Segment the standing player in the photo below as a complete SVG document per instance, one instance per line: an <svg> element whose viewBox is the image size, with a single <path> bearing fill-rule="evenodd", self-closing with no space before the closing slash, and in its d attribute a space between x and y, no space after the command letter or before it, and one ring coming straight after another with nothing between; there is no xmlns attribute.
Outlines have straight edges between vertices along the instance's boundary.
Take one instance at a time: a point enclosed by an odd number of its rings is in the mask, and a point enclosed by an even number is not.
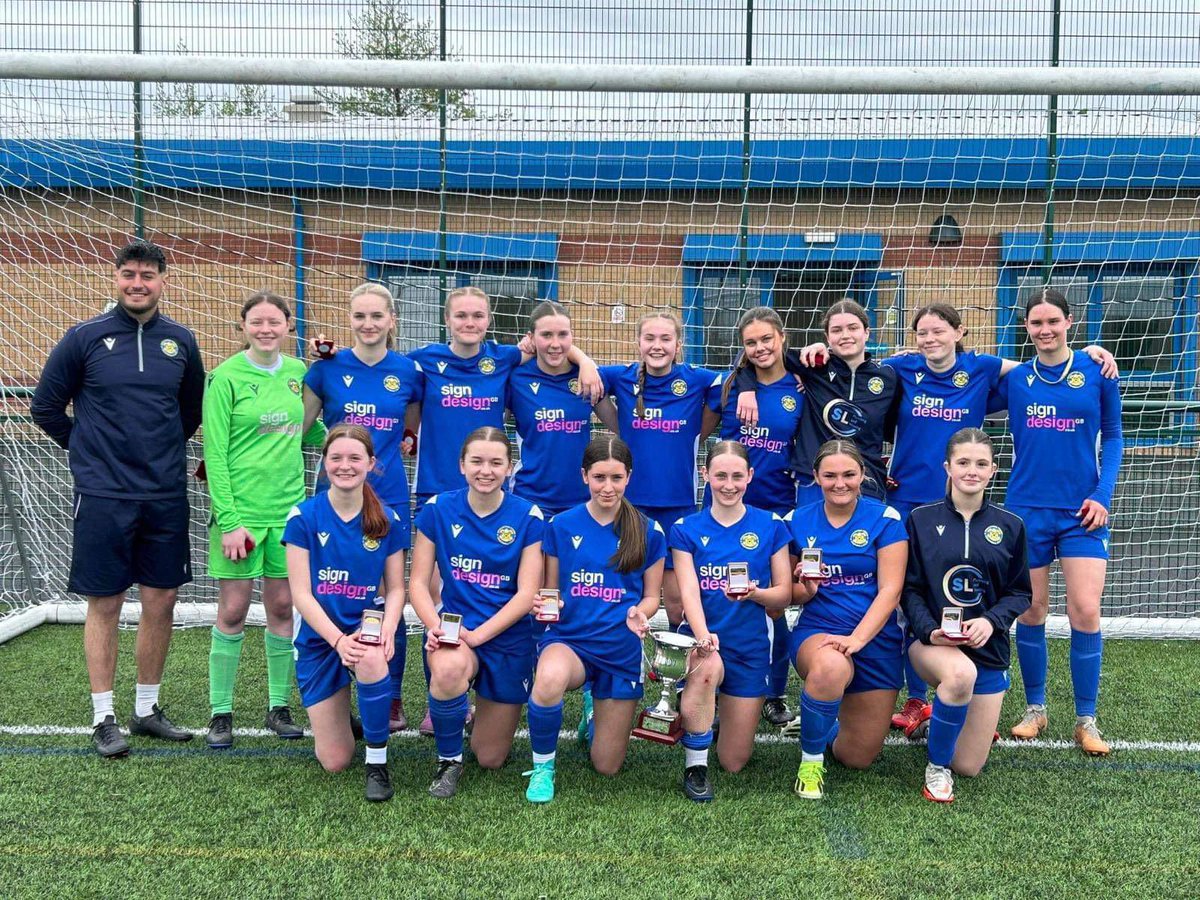
<svg viewBox="0 0 1200 900"><path fill-rule="evenodd" d="M895 370L877 362L865 348L870 336L869 318L861 305L847 298L832 305L824 316L823 325L829 352L819 365L808 365L816 360L802 359L799 351L788 351L783 358L787 369L801 377L806 397L792 452L792 470L797 480L797 508L821 500L822 492L812 475L814 454L829 440L851 440L861 452L866 466L866 479L861 487L866 495L883 500L886 495L886 466L882 457L883 445L893 432L899 392ZM754 375L743 369L737 372L738 418L749 425L757 423L756 386Z"/></svg>
<svg viewBox="0 0 1200 900"><path fill-rule="evenodd" d="M958 430L947 443L944 467L951 485L944 500L914 508L907 521L909 553L902 603L913 641L907 652L920 674L936 686L929 736L924 796L931 801L948 803L954 799L953 773L976 776L987 761L1009 678L1010 649L1008 631L1017 616L1029 608L1031 597L1024 526L1019 517L985 500L986 489L996 469L990 437L976 427ZM961 638L948 636L942 627L943 614L948 608L961 618Z"/></svg>
<svg viewBox="0 0 1200 900"><path fill-rule="evenodd" d="M600 369L605 388L616 408L619 435L628 446L638 467L628 486L627 499L666 533L673 523L696 512L697 468L698 447L718 425L721 377L712 371L675 362L682 346L682 324L673 311L663 310L646 313L637 324L639 362L625 366L605 366ZM671 625L676 628L683 617L677 585L668 559L664 579L664 602Z"/></svg>
<svg viewBox="0 0 1200 900"><path fill-rule="evenodd" d="M211 720L205 742L212 749L226 749L233 745L233 693L245 635L244 626L256 578L262 577L262 598L267 620L265 640L269 700L265 726L283 738L301 738L304 731L293 723L288 703L294 674L292 601L288 587L286 555L280 540L289 511L305 497L302 443L319 446L326 430L318 422L303 434L304 410L300 387L306 370L302 360L280 354L280 346L290 329L291 311L286 301L274 294L263 292L250 296L240 311L247 348L226 360L210 374L203 399L204 459L211 501L209 572L219 585L217 621L212 630L209 663Z"/></svg>
<svg viewBox="0 0 1200 900"><path fill-rule="evenodd" d="M305 377L304 403L307 423L321 415L327 428L343 423L363 425L371 432L377 455L376 467L367 479L377 496L399 516L403 535L411 534L411 494L403 460L404 424L411 405L422 401L424 380L418 368L411 360L391 349L395 326L393 297L384 285L367 282L351 290L349 304L353 346L338 351L332 358L315 361ZM392 680L392 700L388 726L393 733L408 727L402 700L407 641L402 636L389 663ZM318 481L318 490L327 486L323 479Z"/></svg>
<svg viewBox="0 0 1200 900"><path fill-rule="evenodd" d="M861 493L867 467L858 448L851 441L839 440L823 444L814 458L814 475L825 499L796 509L789 518L793 558L809 547L822 550L822 575L820 579L800 578L792 597L804 606L791 638L792 657L805 684L801 699L800 739L802 759L794 786L798 796L820 800L824 791L824 752L831 739L834 756L848 768L864 769L878 756L890 725L890 715L903 679L901 659L903 639L896 615L907 555L906 533L896 510Z"/></svg>
<svg viewBox="0 0 1200 900"><path fill-rule="evenodd" d="M796 379L785 370L786 335L779 314L769 307L757 307L746 311L737 324L743 349L734 370L749 367L754 373L758 415L756 424L741 424L736 413L737 397L733 392L736 371L725 380L722 396L721 440L739 440L747 449L754 476L746 491L746 502L783 517L793 509L796 490L790 467L793 442L803 410L804 394ZM763 705L763 718L775 726L785 726L793 717L786 704L785 693L791 664L787 651L790 631L785 616L778 615L773 633L771 653L771 681L768 697ZM706 504L711 501L706 490Z"/></svg>
<svg viewBox="0 0 1200 900"><path fill-rule="evenodd" d="M193 333L158 310L167 277L164 252L150 242L134 241L119 251L115 263L116 306L110 311L72 327L50 353L31 403L32 420L68 453L74 485L72 562L67 589L87 596L84 650L92 693L94 746L102 757L127 756L130 747L116 724L113 701L120 612L128 587L137 582L142 611L138 629L135 715L130 720L130 733L175 741L189 741L193 735L173 725L158 704L161 677L170 642L177 587L191 580L185 444L200 424L205 372ZM73 403L74 419L65 413Z"/></svg>
<svg viewBox="0 0 1200 900"><path fill-rule="evenodd" d="M637 511L624 494L635 461L627 445L616 437L593 438L583 456L582 475L591 496L587 502L555 517L545 531L545 588L561 590L561 618L551 625L542 639L535 680L527 711L534 764L525 797L531 802L544 803L553 800L557 740L562 721L563 694L591 681L595 706L594 735L590 747L591 763L600 774L615 775L625 760L636 703L642 696L642 640L658 607L666 543L660 526Z"/></svg>
<svg viewBox="0 0 1200 900"><path fill-rule="evenodd" d="M708 775L708 752L712 742L716 695L719 690L721 729L716 753L725 771L740 772L752 754L756 728L769 686L772 663L772 635L780 620L773 621L767 611L782 611L791 601L792 581L788 555L789 534L779 516L743 503L755 476L744 444L726 439L713 445L703 474L712 496L712 506L673 525L670 542L686 620L679 630L695 636L698 642L681 701L685 754L684 792L692 801L712 801L713 791ZM732 591L729 571L736 562L746 565L749 583L747 592Z"/></svg>
<svg viewBox="0 0 1200 900"><path fill-rule="evenodd" d="M523 705L528 699L534 661L530 613L542 576L541 545L544 521L538 507L502 489L511 469L511 446L503 431L488 427L474 430L463 444L459 462L468 487L432 497L418 515L410 585L413 607L427 629L426 649L430 673L429 702L438 756L437 770L428 792L439 799L453 797L463 773L464 728L469 707L467 691L473 685L479 702L471 735L472 751L481 767L496 770L506 762ZM448 645L430 589L435 565L442 574L441 613L461 616L456 642Z"/></svg>
<svg viewBox="0 0 1200 900"><path fill-rule="evenodd" d="M1049 602L1049 567L1056 556L1061 560L1071 632L1070 663L1076 711L1075 741L1086 754L1104 756L1110 751L1095 725L1101 666L1100 604L1109 553L1109 512L1122 458L1121 399L1117 380L1103 377L1099 366L1084 353L1070 350L1066 337L1073 320L1063 293L1048 287L1027 302L1025 326L1037 352L1034 359L1018 367L1005 381L1015 456L1006 499L1008 508L1023 519L1027 529L1033 596L1031 609L1018 620L1016 639L1027 706L1024 716L1011 730L1014 737L1032 739L1047 726L1045 687L1047 664L1045 625Z"/></svg>
<svg viewBox="0 0 1200 900"><path fill-rule="evenodd" d="M354 752L349 692L353 672L366 747L366 799L373 802L386 801L394 795L387 766L388 717L391 691L387 662L393 653L397 628L402 621L404 601L404 546L409 536L401 534L400 517L380 503L365 479L376 463L370 435L362 426L342 424L330 429L324 444L323 467L331 487L294 508L284 530L291 595L302 620L295 637L297 679L314 737L316 756L325 770L338 773L350 765ZM383 607L377 644L363 638L364 613Z"/></svg>

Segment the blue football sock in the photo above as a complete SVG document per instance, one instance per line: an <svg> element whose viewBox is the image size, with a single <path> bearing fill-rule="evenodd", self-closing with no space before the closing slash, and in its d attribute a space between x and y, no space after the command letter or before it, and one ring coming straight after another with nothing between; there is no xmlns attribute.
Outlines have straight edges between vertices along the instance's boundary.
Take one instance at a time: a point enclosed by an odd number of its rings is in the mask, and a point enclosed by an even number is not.
<svg viewBox="0 0 1200 900"><path fill-rule="evenodd" d="M1100 683L1103 641L1101 632L1087 633L1072 629L1069 655L1076 711L1076 716L1095 716Z"/></svg>
<svg viewBox="0 0 1200 900"><path fill-rule="evenodd" d="M386 676L378 681L371 683L358 682L357 687L358 706L363 728L364 739L370 747L386 745L389 737L389 719L392 687L390 676Z"/></svg>
<svg viewBox="0 0 1200 900"><path fill-rule="evenodd" d="M906 652L904 655L904 665L905 679L909 698L916 698L926 702L928 694L928 685L917 672L913 666L909 656Z"/></svg>
<svg viewBox="0 0 1200 900"><path fill-rule="evenodd" d="M541 706L530 699L527 708L527 715L532 751L537 754L555 754L563 716L563 705L562 701L552 706Z"/></svg>
<svg viewBox="0 0 1200 900"><path fill-rule="evenodd" d="M469 708L468 694L464 693L450 700L440 700L429 695L428 701L438 757L442 759L451 759L462 758L464 743L464 727Z"/></svg>
<svg viewBox="0 0 1200 900"><path fill-rule="evenodd" d="M394 655L388 664L392 687L392 692L391 696L393 700L400 700L403 696L403 682L406 660L407 641L402 622L397 630Z"/></svg>
<svg viewBox="0 0 1200 900"><path fill-rule="evenodd" d="M957 741L965 723L970 703L958 705L948 704L935 694L932 706L932 716L929 724L928 741L928 760L935 765L948 767L952 761Z"/></svg>
<svg viewBox="0 0 1200 900"><path fill-rule="evenodd" d="M801 704L800 741L802 752L809 754L821 754L825 752L830 732L836 726L841 700L823 701L811 698L806 691L801 694Z"/></svg>
<svg viewBox="0 0 1200 900"><path fill-rule="evenodd" d="M1017 622L1016 631L1017 652L1027 704L1044 706L1046 701L1046 686L1048 663L1048 654L1045 633L1045 625L1030 626Z"/></svg>
<svg viewBox="0 0 1200 900"><path fill-rule="evenodd" d="M771 650L772 656L770 674L769 697L785 697L791 664L788 652L790 633L783 618L773 621L773 633Z"/></svg>

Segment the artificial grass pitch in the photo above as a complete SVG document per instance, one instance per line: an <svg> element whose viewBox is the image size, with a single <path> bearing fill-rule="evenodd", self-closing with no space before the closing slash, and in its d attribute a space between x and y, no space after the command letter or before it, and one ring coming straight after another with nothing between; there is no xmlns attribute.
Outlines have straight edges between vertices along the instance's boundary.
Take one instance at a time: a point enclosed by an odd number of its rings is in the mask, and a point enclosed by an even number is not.
<svg viewBox="0 0 1200 900"><path fill-rule="evenodd" d="M188 745L170 745L133 737L131 758L107 762L94 755L87 735L11 734L14 726L86 726L91 722L79 628L45 626L0 647L0 761L0 893L7 897L107 896L136 897L819 897L1199 897L1200 750L1121 749L1105 760L1086 759L1072 749L998 747L980 779L957 779L955 804L939 807L920 798L924 745L888 746L872 770L854 773L830 764L823 802L802 801L790 792L800 752L792 742L762 743L746 771L731 776L713 767L716 802L693 805L681 794L682 751L633 741L627 767L613 780L597 776L574 741L560 743L556 801L545 807L530 806L523 798L529 743L519 738L506 768L487 774L470 763L456 799L436 802L424 793L434 767L432 740L401 736L390 743L395 800L378 806L364 802L362 762L341 775L324 774L311 755L311 742L239 737L233 751L207 751L200 735ZM1200 742L1200 643L1108 642L1099 717L1107 737L1130 742ZM176 632L162 699L175 721L200 730L207 724L207 630ZM235 702L235 726L260 728L267 699L261 628L247 635ZM1049 740L1070 738L1072 724L1065 641L1051 641ZM133 633L123 633L116 695L119 721L126 721L133 702ZM416 638L410 640L406 707L414 726L424 709ZM1002 727L1019 714L1019 689L1007 699ZM579 698L571 696L565 723L576 721Z"/></svg>

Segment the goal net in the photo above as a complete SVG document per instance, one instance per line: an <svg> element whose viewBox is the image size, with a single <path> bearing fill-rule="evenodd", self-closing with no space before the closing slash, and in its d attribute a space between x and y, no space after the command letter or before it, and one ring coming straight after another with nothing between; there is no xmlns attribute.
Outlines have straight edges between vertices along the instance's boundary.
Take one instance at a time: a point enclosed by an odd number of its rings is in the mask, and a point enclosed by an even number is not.
<svg viewBox="0 0 1200 900"><path fill-rule="evenodd" d="M588 23L575 8L575 45L557 40L552 8L534 3L535 35L497 33L494 44L450 26L453 73L430 63L399 74L387 64L330 59L365 26L352 16L395 3L350 3L352 25L325 22L325 51L301 45L290 56L232 35L230 20L159 29L141 57L56 53L51 73L23 50L68 48L29 40L0 48L0 322L6 350L0 358L0 622L71 609L65 585L70 551L72 486L64 454L28 421L29 396L50 349L70 324L99 313L110 301L114 250L138 232L166 248L172 274L163 309L195 331L209 369L241 347L236 313L246 295L265 288L295 299L297 353L318 329L347 343L347 295L362 280L383 281L397 298L400 350L444 339L440 310L447 290L474 283L493 299L493 338L515 341L537 299L556 298L572 311L576 343L601 363L635 360L634 322L651 307L672 307L684 321L686 361L725 371L737 352L734 325L743 309L766 303L781 313L793 345L818 338L823 309L844 296L862 301L873 321L871 350L882 357L911 344L911 313L929 302L948 302L965 317L968 347L1021 361L1031 353L1019 316L1027 296L1047 282L1065 291L1075 315L1074 344L1097 343L1112 351L1123 371L1125 458L1113 510L1112 558L1102 612L1126 633L1194 637L1200 617L1200 473L1197 462L1197 326L1200 177L1198 79L1167 90L1146 77L1115 90L1100 65L1176 66L1195 57L1192 19L1168 3L1153 28L1121 16L1133 37L1066 35L1062 54L1075 68L1046 69L1048 30L1007 35L1001 3L984 1L996 34L985 55L968 48L966 18L928 37L933 56L921 58L913 28L885 15L895 4L874 2L858 21L837 15L827 42L814 24L798 35L778 5L765 4L748 46L740 7L720 12L728 33L701 27L718 13L671 7ZM216 591L205 571L207 500L203 485L192 481L194 582L181 594L200 622ZM435 42L414 58L438 60L437 6L419 5L405 27ZM1000 58L1006 67L925 72L922 82L905 65L975 63ZM677 49L689 29L709 66L679 70L664 64L697 59ZM627 44L639 27L674 49L657 57ZM226 36L227 59L205 56L204 28ZM788 66L800 58L828 66L825 80ZM729 78L761 72L776 78L753 89ZM647 64L592 77L600 62ZM1005 424L997 422L1006 467L1011 455ZM1062 586L1055 580L1052 611L1064 612ZM889 27L904 40L889 50ZM1025 94L1005 89L1020 76Z"/></svg>

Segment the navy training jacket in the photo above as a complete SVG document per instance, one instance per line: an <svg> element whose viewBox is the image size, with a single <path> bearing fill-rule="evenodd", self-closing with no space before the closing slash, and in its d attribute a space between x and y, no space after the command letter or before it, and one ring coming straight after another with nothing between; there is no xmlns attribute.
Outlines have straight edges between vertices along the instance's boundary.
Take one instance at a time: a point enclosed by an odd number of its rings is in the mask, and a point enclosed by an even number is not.
<svg viewBox="0 0 1200 900"><path fill-rule="evenodd" d="M186 495L186 442L200 426L204 380L203 363L192 331L158 312L144 325L120 307L71 327L50 354L31 402L32 420L67 451L76 492L87 495L142 500ZM65 411L73 402L74 419Z"/></svg>

